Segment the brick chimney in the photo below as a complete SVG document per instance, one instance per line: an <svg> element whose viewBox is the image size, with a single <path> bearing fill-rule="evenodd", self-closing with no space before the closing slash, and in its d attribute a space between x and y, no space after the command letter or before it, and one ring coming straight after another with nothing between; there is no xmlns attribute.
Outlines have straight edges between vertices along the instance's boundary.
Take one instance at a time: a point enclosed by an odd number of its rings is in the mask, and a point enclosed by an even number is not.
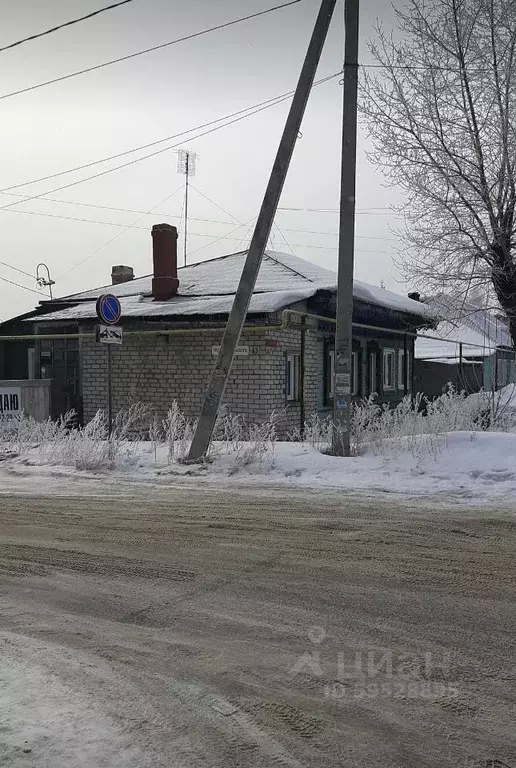
<svg viewBox="0 0 516 768"><path fill-rule="evenodd" d="M112 285L117 285L123 283L128 282L134 279L134 271L132 267L124 265L114 265L112 268L111 275Z"/></svg>
<svg viewBox="0 0 516 768"><path fill-rule="evenodd" d="M177 275L177 241L178 235L176 227L165 223L152 226L153 252L153 266L152 295L157 300L166 300L177 294L179 283Z"/></svg>

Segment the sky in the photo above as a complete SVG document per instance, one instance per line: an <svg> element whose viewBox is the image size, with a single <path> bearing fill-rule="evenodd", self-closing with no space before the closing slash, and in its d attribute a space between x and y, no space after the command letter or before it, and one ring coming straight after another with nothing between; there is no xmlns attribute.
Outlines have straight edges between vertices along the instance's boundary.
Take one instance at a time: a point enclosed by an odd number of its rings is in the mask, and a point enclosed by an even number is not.
<svg viewBox="0 0 516 768"><path fill-rule="evenodd" d="M294 89L319 7L319 0L308 0L264 16L86 74L8 98L5 94L274 6L275 0L135 0L98 17L0 53L0 189L39 179L184 131ZM177 171L177 150L171 150L112 173L63 189L58 188L147 153L140 153L0 194L0 206L17 203L0 212L0 313L2 320L32 309L45 295L38 295L35 274L38 262L47 264L55 282L55 297L109 283L112 264L128 264L140 275L152 272L151 226L164 220L179 227L182 255L184 179ZM196 153L196 171L189 188L188 261L192 263L242 249L249 242L287 114L288 101L203 137L183 140L180 147ZM285 185L272 237L272 246L336 270L342 98L338 77L313 89ZM404 293L406 289L392 261L398 240L392 230L400 221L388 208L398 197L367 160L368 141L364 125L358 135L355 277ZM15 5L0 0L3 7L0 47L110 4L101 0L18 0ZM316 77L321 78L339 71L343 60L343 0L339 0ZM377 18L392 28L393 12L387 0L361 0L360 60L370 61L366 46ZM325 208L331 212L287 211L280 208ZM24 285L25 289L6 283L6 279ZM26 200L35 195L51 198Z"/></svg>

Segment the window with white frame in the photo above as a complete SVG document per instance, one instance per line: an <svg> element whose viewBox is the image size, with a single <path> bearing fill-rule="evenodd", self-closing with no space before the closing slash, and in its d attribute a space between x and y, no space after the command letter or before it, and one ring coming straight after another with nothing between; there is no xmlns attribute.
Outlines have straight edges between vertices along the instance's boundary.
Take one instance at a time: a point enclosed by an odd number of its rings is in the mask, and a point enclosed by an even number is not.
<svg viewBox="0 0 516 768"><path fill-rule="evenodd" d="M383 350L383 390L387 391L395 389L395 361L396 359L395 350L387 348Z"/></svg>
<svg viewBox="0 0 516 768"><path fill-rule="evenodd" d="M406 366L405 357L405 349L398 349L398 390L405 390L405 364Z"/></svg>
<svg viewBox="0 0 516 768"><path fill-rule="evenodd" d="M369 394L377 393L378 386L377 385L377 350L372 350L369 355Z"/></svg>
<svg viewBox="0 0 516 768"><path fill-rule="evenodd" d="M360 376L359 355L359 351L353 351L351 358L351 395L355 396L359 395L360 391Z"/></svg>
<svg viewBox="0 0 516 768"><path fill-rule="evenodd" d="M294 402L299 401L300 387L300 355L293 353L286 353L286 386L285 390L286 394L286 400L289 402Z"/></svg>

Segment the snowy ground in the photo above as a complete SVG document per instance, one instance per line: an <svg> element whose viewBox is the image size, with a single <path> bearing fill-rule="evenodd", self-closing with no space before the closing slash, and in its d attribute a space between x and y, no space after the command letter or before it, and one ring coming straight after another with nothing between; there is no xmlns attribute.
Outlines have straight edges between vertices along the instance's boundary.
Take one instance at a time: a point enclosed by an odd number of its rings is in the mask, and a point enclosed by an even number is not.
<svg viewBox="0 0 516 768"><path fill-rule="evenodd" d="M0 484L3 492L48 493L105 493L109 487L115 492L130 484L145 484L158 487L176 486L240 488L249 487L282 487L339 490L370 495L393 494L408 497L436 497L458 502L466 500L474 504L516 505L516 434L484 432L454 432L440 435L395 439L377 448L371 446L363 456L347 459L328 456L306 444L279 441L263 456L243 466L242 451L227 451L225 445L216 446L213 460L203 465L168 464L165 446L158 446L156 454L151 443L134 444L120 466L115 470L82 471L69 467L49 465L38 449L31 450L27 455L0 460Z"/></svg>
<svg viewBox="0 0 516 768"><path fill-rule="evenodd" d="M129 740L106 714L98 710L90 695L62 681L56 674L49 671L48 659L53 649L48 643L22 638L16 634L0 632L0 679L2 686L0 701L0 765L12 768L54 768L67 765L76 768L91 768L95 766L107 766L114 768L131 765L143 765L140 754L129 746Z"/></svg>
<svg viewBox="0 0 516 768"><path fill-rule="evenodd" d="M277 490L194 487L131 486L118 496L0 496L0 766L8 768L392 768L501 768L516 765L514 682L516 675L516 520L511 509L428 502L412 503L317 490L298 492L292 484Z"/></svg>

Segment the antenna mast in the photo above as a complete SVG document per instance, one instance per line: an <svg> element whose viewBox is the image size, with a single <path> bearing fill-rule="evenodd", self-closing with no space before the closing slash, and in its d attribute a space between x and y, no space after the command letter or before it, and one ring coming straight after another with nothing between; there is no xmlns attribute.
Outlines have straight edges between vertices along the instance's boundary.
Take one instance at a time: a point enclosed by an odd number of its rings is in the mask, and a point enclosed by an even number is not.
<svg viewBox="0 0 516 768"><path fill-rule="evenodd" d="M196 154L187 150L178 150L178 157L177 172L185 175L185 214L184 237L184 267L187 263L187 247L188 225L188 206L189 184L189 177L195 175L196 163Z"/></svg>

